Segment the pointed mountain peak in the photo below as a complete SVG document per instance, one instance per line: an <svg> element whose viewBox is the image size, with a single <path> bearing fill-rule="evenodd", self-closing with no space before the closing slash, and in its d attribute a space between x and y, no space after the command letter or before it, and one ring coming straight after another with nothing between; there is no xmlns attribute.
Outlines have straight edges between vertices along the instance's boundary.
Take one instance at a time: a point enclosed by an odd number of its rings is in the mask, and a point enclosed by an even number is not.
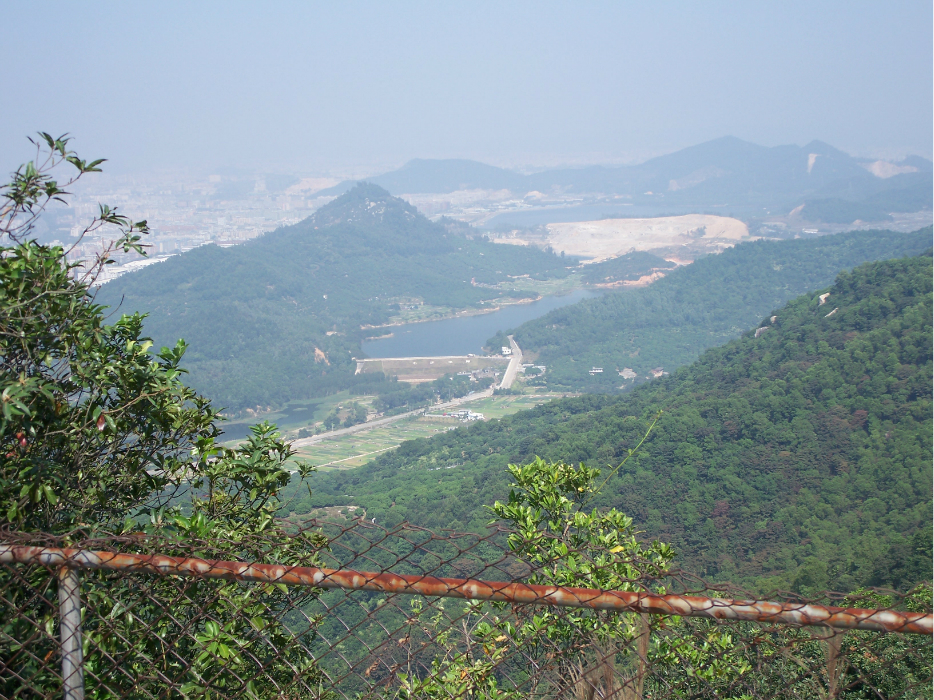
<svg viewBox="0 0 934 700"><path fill-rule="evenodd" d="M820 140L813 140L801 149L809 154L815 154L825 156L833 156L848 160L852 158L850 155Z"/></svg>
<svg viewBox="0 0 934 700"><path fill-rule="evenodd" d="M354 187L317 211L310 219L312 226L321 227L350 222L359 223L389 218L413 220L420 216L415 208L403 200L392 196L388 191L377 185L367 182L358 182Z"/></svg>

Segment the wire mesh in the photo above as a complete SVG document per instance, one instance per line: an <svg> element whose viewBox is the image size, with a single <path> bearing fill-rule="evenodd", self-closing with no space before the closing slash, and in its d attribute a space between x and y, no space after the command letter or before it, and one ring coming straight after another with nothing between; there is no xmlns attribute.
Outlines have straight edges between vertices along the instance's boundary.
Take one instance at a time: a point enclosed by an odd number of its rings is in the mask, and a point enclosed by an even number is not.
<svg viewBox="0 0 934 700"><path fill-rule="evenodd" d="M70 697L63 681L63 650L74 636L62 620L63 571L73 572L80 584L81 685L86 697L459 698L929 698L932 692L931 589L927 584L906 593L870 589L805 597L775 592L757 595L620 553L573 547L561 538L515 544L521 533L500 528L481 533L435 532L403 524L390 530L361 519L291 523L244 540L203 542L160 536L57 537L5 532L0 554L0 698ZM586 583L603 580L610 569L616 584L611 592ZM548 557L528 557L529 551L559 552Z"/></svg>

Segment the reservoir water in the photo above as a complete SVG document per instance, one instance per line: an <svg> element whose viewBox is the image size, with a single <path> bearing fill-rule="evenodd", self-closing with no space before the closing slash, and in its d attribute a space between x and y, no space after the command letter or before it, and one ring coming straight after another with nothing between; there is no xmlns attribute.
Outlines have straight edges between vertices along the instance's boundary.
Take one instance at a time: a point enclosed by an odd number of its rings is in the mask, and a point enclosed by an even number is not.
<svg viewBox="0 0 934 700"><path fill-rule="evenodd" d="M552 310L594 297L601 293L580 289L565 295L547 297L531 303L510 305L491 313L389 327L382 332L393 332L392 337L362 342L362 349L369 358L383 358L480 354L484 343L499 331L513 329L525 322L542 316Z"/></svg>

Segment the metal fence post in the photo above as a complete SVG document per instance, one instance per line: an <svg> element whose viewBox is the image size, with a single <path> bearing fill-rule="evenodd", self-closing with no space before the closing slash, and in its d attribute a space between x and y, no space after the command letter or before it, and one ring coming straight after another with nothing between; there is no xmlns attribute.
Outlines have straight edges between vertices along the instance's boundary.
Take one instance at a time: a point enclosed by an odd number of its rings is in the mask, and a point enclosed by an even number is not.
<svg viewBox="0 0 934 700"><path fill-rule="evenodd" d="M827 697L832 700L837 698L840 690L839 686L844 664L844 660L841 656L842 641L843 635L830 630L829 635L825 638L826 652L826 660L828 683Z"/></svg>
<svg viewBox="0 0 934 700"><path fill-rule="evenodd" d="M68 567L62 567L59 571L58 593L60 618L60 637L61 641L63 694L64 700L84 700L85 693L84 684L81 616L80 579L77 571Z"/></svg>

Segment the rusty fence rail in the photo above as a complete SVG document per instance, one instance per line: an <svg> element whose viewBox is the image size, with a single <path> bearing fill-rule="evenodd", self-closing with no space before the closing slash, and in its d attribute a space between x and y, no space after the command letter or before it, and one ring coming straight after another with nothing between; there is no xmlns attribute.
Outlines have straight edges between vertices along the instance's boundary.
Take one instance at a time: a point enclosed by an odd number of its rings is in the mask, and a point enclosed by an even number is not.
<svg viewBox="0 0 934 700"><path fill-rule="evenodd" d="M927 587L920 592L921 606L872 593L862 597L878 607L824 604L803 600L771 601L697 594L694 581L674 593L675 580L627 584L628 590L605 590L523 582L536 571L494 547L495 538L466 535L436 536L413 530L386 531L354 524L329 541L328 550L335 563L376 564L379 570L248 561L11 542L0 546L3 628L0 632L0 697L249 697L517 698L522 697L615 698L726 697L927 697L931 686L931 638L934 625ZM465 569L486 574L473 577L439 575ZM512 580L492 580L496 572Z"/></svg>
<svg viewBox="0 0 934 700"><path fill-rule="evenodd" d="M79 569L120 571L314 587L325 589L339 589L550 606L730 620L741 620L780 624L930 635L934 632L934 614L761 601L742 601L684 595L657 595L645 592L609 591L581 588L334 569L184 558L161 555L141 555L87 550L0 545L0 563L40 564L46 567L62 567L64 587L73 587L73 577L66 572Z"/></svg>

